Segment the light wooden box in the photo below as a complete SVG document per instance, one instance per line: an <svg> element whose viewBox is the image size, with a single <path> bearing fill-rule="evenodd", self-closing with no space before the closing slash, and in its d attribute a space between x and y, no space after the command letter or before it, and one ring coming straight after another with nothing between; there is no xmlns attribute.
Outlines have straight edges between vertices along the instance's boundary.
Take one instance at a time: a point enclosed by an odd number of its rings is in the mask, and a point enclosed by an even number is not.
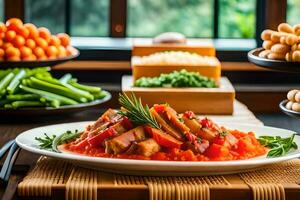
<svg viewBox="0 0 300 200"><path fill-rule="evenodd" d="M136 96L141 98L144 104L148 104L150 107L154 104L168 103L172 107L178 112L181 113L186 111L191 110L198 114L212 114L216 115L223 114L233 114L233 104L235 96L235 91L231 83L225 76L220 79L220 88L147 88L133 87L133 78L130 76L122 76L122 91L127 94L134 93Z"/></svg>
<svg viewBox="0 0 300 200"><path fill-rule="evenodd" d="M147 56L154 53L166 51L185 51L205 56L215 56L215 49L213 45L210 41L206 40L191 40L190 38L186 44L153 44L149 42L134 42L134 47L133 45L131 64L134 81L141 77L151 77L158 76L163 73L170 73L176 70L179 71L182 69L186 69L187 71L191 71L198 72L202 75L214 79L218 84L221 76L221 65L217 58L209 63L199 63L199 65L189 65L185 66L181 64L165 65L144 65L139 61L142 56Z"/></svg>

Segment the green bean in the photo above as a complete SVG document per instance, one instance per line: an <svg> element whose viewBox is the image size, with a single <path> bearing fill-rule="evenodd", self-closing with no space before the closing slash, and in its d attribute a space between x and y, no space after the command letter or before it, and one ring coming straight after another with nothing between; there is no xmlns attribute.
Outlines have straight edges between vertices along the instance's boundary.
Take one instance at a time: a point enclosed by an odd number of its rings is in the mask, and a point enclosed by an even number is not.
<svg viewBox="0 0 300 200"><path fill-rule="evenodd" d="M13 95L7 95L6 98L13 101L29 100L39 100L41 96L36 94L17 94Z"/></svg>
<svg viewBox="0 0 300 200"><path fill-rule="evenodd" d="M94 98L97 99L103 99L106 95L107 94L103 91L101 91L101 92L97 94L93 94Z"/></svg>
<svg viewBox="0 0 300 200"><path fill-rule="evenodd" d="M12 109L14 107L10 104L5 104L4 107L6 109Z"/></svg>
<svg viewBox="0 0 300 200"><path fill-rule="evenodd" d="M80 84L76 82L72 81L70 81L69 84L74 87L79 89L82 90L92 93L99 93L101 90L101 88L97 87L91 86Z"/></svg>
<svg viewBox="0 0 300 200"><path fill-rule="evenodd" d="M63 105L75 105L79 103L74 100L60 95L59 95L49 92L32 88L22 85L20 85L20 88L25 91L31 93L40 95L46 99L50 101L56 100L60 102Z"/></svg>
<svg viewBox="0 0 300 200"><path fill-rule="evenodd" d="M44 106L44 104L42 102L38 101L15 101L11 103L12 107L15 109L22 107L37 107Z"/></svg>
<svg viewBox="0 0 300 200"><path fill-rule="evenodd" d="M51 77L46 77L41 74L36 74L35 77L36 78L40 80L48 82L54 84L64 86L59 82L60 81L56 79Z"/></svg>
<svg viewBox="0 0 300 200"><path fill-rule="evenodd" d="M7 85L7 90L9 94L11 94L15 93L17 88L20 83L20 81L26 74L25 70L21 69L23 70L20 70L12 80L8 86Z"/></svg>
<svg viewBox="0 0 300 200"><path fill-rule="evenodd" d="M13 78L14 77L14 73L12 72L11 72L5 76L0 82L0 93L4 94L5 92L5 88L6 90L7 85L9 85L9 84Z"/></svg>
<svg viewBox="0 0 300 200"><path fill-rule="evenodd" d="M58 82L61 82L63 84L68 83L68 82L72 77L72 75L68 73L69 74L66 74L58 80L60 81Z"/></svg>
<svg viewBox="0 0 300 200"><path fill-rule="evenodd" d="M34 77L31 77L28 81L28 86L38 89L50 92L64 96L68 97L77 101L85 103L86 101L87 103L87 98L83 97L80 93L76 92L73 91L65 87L46 82L47 81L42 81Z"/></svg>

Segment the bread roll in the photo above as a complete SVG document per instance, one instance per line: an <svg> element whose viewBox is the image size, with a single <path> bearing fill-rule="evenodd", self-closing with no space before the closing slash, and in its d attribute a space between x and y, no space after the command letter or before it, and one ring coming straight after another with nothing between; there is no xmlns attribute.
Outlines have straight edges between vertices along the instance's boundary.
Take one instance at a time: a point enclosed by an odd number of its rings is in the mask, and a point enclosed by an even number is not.
<svg viewBox="0 0 300 200"><path fill-rule="evenodd" d="M290 110L292 110L293 101L292 103L292 101L288 101L285 107Z"/></svg>
<svg viewBox="0 0 300 200"><path fill-rule="evenodd" d="M298 92L296 93L294 98L296 102L300 103L300 92Z"/></svg>
<svg viewBox="0 0 300 200"><path fill-rule="evenodd" d="M297 43L298 41L298 37L297 36L293 34L290 34L286 36L285 39L286 44L290 45L291 46Z"/></svg>
<svg viewBox="0 0 300 200"><path fill-rule="evenodd" d="M292 60L295 62L299 62L300 60L300 50L296 50L298 51L294 51L292 55Z"/></svg>
<svg viewBox="0 0 300 200"><path fill-rule="evenodd" d="M263 58L267 58L268 54L272 53L271 52L270 50L264 50L260 52L258 56Z"/></svg>
<svg viewBox="0 0 300 200"><path fill-rule="evenodd" d="M293 26L293 30L296 35L299 36L300 36L300 24L297 24Z"/></svg>
<svg viewBox="0 0 300 200"><path fill-rule="evenodd" d="M262 45L264 49L269 50L270 50L274 43L272 41L266 40L268 41L264 41Z"/></svg>
<svg viewBox="0 0 300 200"><path fill-rule="evenodd" d="M271 48L272 53L285 54L290 51L290 46L289 46L285 44L274 44Z"/></svg>
<svg viewBox="0 0 300 200"><path fill-rule="evenodd" d="M271 34L275 31L268 29L264 30L261 34L261 39L265 41L266 40L271 40Z"/></svg>
<svg viewBox="0 0 300 200"><path fill-rule="evenodd" d="M289 101L293 101L294 103L295 99L295 95L300 91L295 89L290 91L287 93L287 98Z"/></svg>
<svg viewBox="0 0 300 200"><path fill-rule="evenodd" d="M292 57L293 51L289 51L291 52L287 52L285 57L286 61L291 62L293 61L293 58Z"/></svg>
<svg viewBox="0 0 300 200"><path fill-rule="evenodd" d="M286 23L281 23L280 25L279 23L278 30L279 32L292 33L294 32L293 28L288 24Z"/></svg>
<svg viewBox="0 0 300 200"><path fill-rule="evenodd" d="M293 111L300 112L300 103L294 102L292 105L292 109Z"/></svg>
<svg viewBox="0 0 300 200"><path fill-rule="evenodd" d="M283 36L281 33L277 32L273 32L271 35L271 41L274 43L279 43L280 41L281 36Z"/></svg>
<svg viewBox="0 0 300 200"><path fill-rule="evenodd" d="M268 53L268 59L279 60L284 60L285 59L285 55L287 54L281 54L273 52L272 51L269 55Z"/></svg>

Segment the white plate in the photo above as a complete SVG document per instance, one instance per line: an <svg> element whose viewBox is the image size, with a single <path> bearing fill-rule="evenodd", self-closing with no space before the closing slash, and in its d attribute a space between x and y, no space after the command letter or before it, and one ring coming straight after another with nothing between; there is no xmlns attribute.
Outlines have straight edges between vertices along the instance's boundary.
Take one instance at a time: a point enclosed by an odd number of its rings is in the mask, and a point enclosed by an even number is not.
<svg viewBox="0 0 300 200"><path fill-rule="evenodd" d="M69 123L47 126L31 129L20 134L16 139L17 144L22 148L28 151L39 154L60 159L64 159L81 166L106 171L125 174L138 175L207 175L238 173L239 172L248 171L260 167L300 157L300 149L290 151L287 155L275 158L268 158L265 156L258 157L253 159L234 161L217 161L193 162L171 161L151 161L123 159L110 158L92 157L69 153L58 153L45 150L39 148L38 143L35 139L35 137L39 137L46 133L50 135L54 134L58 135L68 130L75 131L76 129L80 131L84 130L85 126L93 122L81 122ZM262 135L287 137L292 135L294 132L287 130L263 126L229 123L223 123L222 125L230 129L235 129L243 131L254 131L257 137ZM295 141L300 148L300 136L295 136Z"/></svg>

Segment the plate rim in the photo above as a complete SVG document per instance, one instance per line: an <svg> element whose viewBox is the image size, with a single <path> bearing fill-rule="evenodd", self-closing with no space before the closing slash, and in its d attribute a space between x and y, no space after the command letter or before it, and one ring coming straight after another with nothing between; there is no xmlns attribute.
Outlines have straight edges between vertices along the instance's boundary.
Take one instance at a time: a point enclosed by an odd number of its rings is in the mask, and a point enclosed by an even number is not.
<svg viewBox="0 0 300 200"><path fill-rule="evenodd" d="M300 152L293 154L288 154L284 156L272 158L256 159L237 160L229 161L196 161L192 162L178 161L166 161L146 160L124 159L113 158L95 157L81 155L68 153L59 153L41 149L24 144L20 141L22 137L32 131L42 128L75 124L86 125L95 121L82 121L80 122L76 122L57 124L39 127L28 130L23 132L17 136L16 141L19 146L24 149L33 153L39 154L56 158L61 159L76 161L90 162L95 163L102 164L100 163L109 164L127 165L148 166L159 166L188 167L186 166L195 167L215 167L216 165L220 167L231 166L245 166L262 165L266 165L280 162L300 157ZM232 125L248 127L255 127L280 130L294 134L295 132L290 130L279 128L274 127L257 125L240 123L230 123ZM225 125L225 126L230 124L228 123L219 123ZM300 139L299 135L295 136Z"/></svg>

